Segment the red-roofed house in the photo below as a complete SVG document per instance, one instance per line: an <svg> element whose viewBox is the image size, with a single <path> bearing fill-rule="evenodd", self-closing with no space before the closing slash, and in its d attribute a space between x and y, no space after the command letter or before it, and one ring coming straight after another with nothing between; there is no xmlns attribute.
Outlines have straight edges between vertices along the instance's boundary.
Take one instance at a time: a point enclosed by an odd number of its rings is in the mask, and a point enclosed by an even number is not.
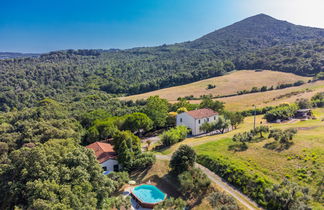
<svg viewBox="0 0 324 210"><path fill-rule="evenodd" d="M176 125L184 125L191 129L192 133L192 135L198 135L203 133L204 132L200 130L200 126L205 122L209 122L209 123L217 121L219 114L216 112L212 110L207 108L202 108L204 109L200 109L181 113L177 115L176 120Z"/></svg>
<svg viewBox="0 0 324 210"><path fill-rule="evenodd" d="M95 155L96 156L98 161L101 165L104 171L110 171L108 172L114 171L118 171L119 169L119 164L117 160L117 156L115 151L114 150L112 145L107 143L97 142L95 142L85 147L94 151Z"/></svg>

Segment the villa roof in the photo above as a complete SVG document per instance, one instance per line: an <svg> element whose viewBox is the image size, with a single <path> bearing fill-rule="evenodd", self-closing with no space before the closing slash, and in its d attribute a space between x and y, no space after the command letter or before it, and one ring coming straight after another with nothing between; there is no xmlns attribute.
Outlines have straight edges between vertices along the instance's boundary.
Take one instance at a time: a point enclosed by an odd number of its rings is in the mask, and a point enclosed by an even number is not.
<svg viewBox="0 0 324 210"><path fill-rule="evenodd" d="M188 114L193 117L193 118L198 119L209 117L216 115L217 115L219 114L211 109L205 108L202 109L194 110L186 112Z"/></svg>
<svg viewBox="0 0 324 210"><path fill-rule="evenodd" d="M95 154L99 163L102 163L110 159L112 159L116 158L116 153L114 150L112 145L107 143L97 142L95 142L91 144L85 147L91 149L95 152Z"/></svg>

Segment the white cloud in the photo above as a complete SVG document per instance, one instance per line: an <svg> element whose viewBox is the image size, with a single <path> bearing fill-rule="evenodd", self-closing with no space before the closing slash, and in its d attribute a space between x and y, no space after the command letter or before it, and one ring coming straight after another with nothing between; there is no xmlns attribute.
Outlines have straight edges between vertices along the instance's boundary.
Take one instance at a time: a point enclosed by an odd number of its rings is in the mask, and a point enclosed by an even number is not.
<svg viewBox="0 0 324 210"><path fill-rule="evenodd" d="M309 26L324 28L324 0L239 0L239 2L237 5L242 13L248 15L254 14L263 13L267 14L281 20L286 20L295 24Z"/></svg>

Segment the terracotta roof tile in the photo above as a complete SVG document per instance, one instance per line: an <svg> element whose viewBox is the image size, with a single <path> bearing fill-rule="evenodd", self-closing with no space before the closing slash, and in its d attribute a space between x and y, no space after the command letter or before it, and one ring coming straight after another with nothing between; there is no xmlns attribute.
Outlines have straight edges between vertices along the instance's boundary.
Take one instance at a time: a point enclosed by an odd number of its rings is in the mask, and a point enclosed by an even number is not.
<svg viewBox="0 0 324 210"><path fill-rule="evenodd" d="M212 110L207 108L203 108L203 109L194 110L186 112L188 114L194 118L197 119L205 118L206 117L210 117L218 114L218 113Z"/></svg>
<svg viewBox="0 0 324 210"><path fill-rule="evenodd" d="M95 152L95 154L99 163L102 163L108 160L108 159L112 159L116 158L116 153L114 150L112 145L107 143L97 142L95 142L91 144L85 147L91 149Z"/></svg>

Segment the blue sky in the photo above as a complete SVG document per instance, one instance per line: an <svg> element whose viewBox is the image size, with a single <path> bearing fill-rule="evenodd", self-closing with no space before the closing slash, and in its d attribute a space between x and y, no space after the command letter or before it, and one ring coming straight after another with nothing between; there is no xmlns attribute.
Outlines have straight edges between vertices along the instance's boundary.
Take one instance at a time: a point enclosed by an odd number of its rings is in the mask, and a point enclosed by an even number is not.
<svg viewBox="0 0 324 210"><path fill-rule="evenodd" d="M63 49L101 49L118 48L122 49L143 46L152 46L193 40L210 32L252 15L263 13L298 24L320 27L324 28L323 14L324 8L323 0L201 0L81 0L0 0L0 51L23 52L45 52Z"/></svg>

